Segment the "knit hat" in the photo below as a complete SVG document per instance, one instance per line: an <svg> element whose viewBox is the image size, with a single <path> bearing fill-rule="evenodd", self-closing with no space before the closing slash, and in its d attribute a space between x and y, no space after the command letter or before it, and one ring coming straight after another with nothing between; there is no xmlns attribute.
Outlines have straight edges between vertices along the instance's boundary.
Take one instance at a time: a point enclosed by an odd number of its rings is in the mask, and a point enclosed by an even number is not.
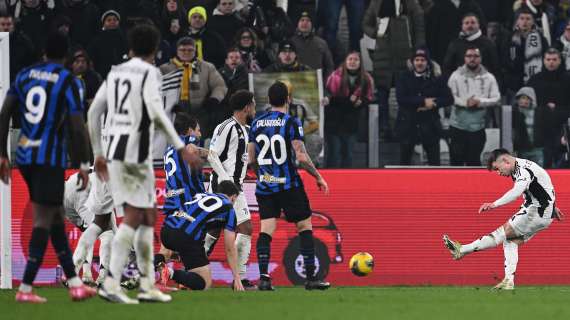
<svg viewBox="0 0 570 320"><path fill-rule="evenodd" d="M207 21L207 15L206 10L204 7L200 6L194 6L188 13L188 20L189 22L192 16L193 15L197 13L201 15L203 17L204 21Z"/></svg>
<svg viewBox="0 0 570 320"><path fill-rule="evenodd" d="M101 23L104 23L105 19L109 16L112 15L116 16L116 17L120 22L121 18L120 15L117 11L113 10L109 10L105 12L104 12L102 16L101 17Z"/></svg>
<svg viewBox="0 0 570 320"><path fill-rule="evenodd" d="M313 19L309 13L310 12L304 11L303 11L300 16L298 20L299 20L303 18L307 18L313 22Z"/></svg>
<svg viewBox="0 0 570 320"><path fill-rule="evenodd" d="M417 48L412 56L412 60L416 58L417 57L423 57L427 60L429 60L429 54L427 50L428 49L422 48Z"/></svg>
<svg viewBox="0 0 570 320"><path fill-rule="evenodd" d="M288 40L281 42L279 45L279 52L289 51L296 52L296 48L294 44L290 41L286 41Z"/></svg>

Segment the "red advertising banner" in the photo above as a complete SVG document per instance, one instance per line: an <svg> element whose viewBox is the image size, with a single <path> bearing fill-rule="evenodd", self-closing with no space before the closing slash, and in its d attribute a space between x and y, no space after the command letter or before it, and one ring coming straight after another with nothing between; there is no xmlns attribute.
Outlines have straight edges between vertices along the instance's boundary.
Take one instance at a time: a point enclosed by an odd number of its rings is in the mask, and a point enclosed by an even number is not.
<svg viewBox="0 0 570 320"><path fill-rule="evenodd" d="M503 278L503 247L473 254L460 261L453 261L441 242L442 234L447 233L454 239L464 242L469 242L496 229L516 212L520 202L482 214L476 213L481 203L494 201L512 186L512 181L483 170L458 169L454 170L434 169L411 170L323 170L322 173L329 184L331 191L329 195L324 195L317 190L312 178L303 176L311 203L319 273L336 285L463 285L492 284ZM520 248L517 275L517 284L570 284L570 256L568 246L570 242L570 222L554 222L548 229L540 233ZM302 260L298 253L298 240L294 225L280 221L272 243L270 270L276 285L302 284ZM32 225L27 189L19 173L14 170L12 192L13 276L16 283L21 279ZM253 219L254 234L247 276L254 281L259 277L255 248L259 224L254 182L248 182L244 188ZM353 254L360 251L370 252L375 258L375 271L368 276L360 278L352 275L348 267L348 261ZM555 170L550 172L556 189L558 207L570 212L570 171ZM211 259L214 279L219 284L230 283L231 273L225 261L223 243L219 243ZM57 260L50 245L44 264L37 278L37 283L48 284L55 282ZM164 197L164 182L162 170L157 170L157 193L160 205ZM81 232L70 224L67 227L70 243L74 249ZM161 224L157 224L155 249L159 247L158 238Z"/></svg>

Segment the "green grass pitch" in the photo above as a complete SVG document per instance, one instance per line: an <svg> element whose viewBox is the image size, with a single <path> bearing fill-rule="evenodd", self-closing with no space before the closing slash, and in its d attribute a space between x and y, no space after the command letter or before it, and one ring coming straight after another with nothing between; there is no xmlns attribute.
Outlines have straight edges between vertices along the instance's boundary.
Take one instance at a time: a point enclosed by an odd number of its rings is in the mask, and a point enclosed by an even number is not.
<svg viewBox="0 0 570 320"><path fill-rule="evenodd" d="M479 320L498 319L531 319L535 320L558 319L570 319L570 287L555 286L545 287L519 287L513 292L492 292L486 287L340 287L321 292L308 292L301 288L279 288L274 292L245 292L237 294L226 288L218 288L205 292L192 292L186 291L174 293L172 302L168 304L142 304L137 306L109 304L97 297L88 301L72 304L65 289L50 288L38 289L38 293L48 298L48 303L44 305L23 305L14 303L15 290L0 290L0 319L53 320L71 319L78 320L105 319L152 319L156 320L209 319L223 320L228 319L265 319L269 320L288 319L340 319L344 320L373 319L420 319L424 320L437 319L475 319Z"/></svg>

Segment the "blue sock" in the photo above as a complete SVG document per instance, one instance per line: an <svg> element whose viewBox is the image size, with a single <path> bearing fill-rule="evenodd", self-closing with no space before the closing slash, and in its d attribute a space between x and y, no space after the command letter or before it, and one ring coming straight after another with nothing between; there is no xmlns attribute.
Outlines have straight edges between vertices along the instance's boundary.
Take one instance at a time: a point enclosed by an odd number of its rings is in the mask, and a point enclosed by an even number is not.
<svg viewBox="0 0 570 320"><path fill-rule="evenodd" d="M269 278L268 266L270 259L270 247L272 238L269 234L261 232L259 235L256 246L258 262L259 266L259 270L261 278Z"/></svg>
<svg viewBox="0 0 570 320"><path fill-rule="evenodd" d="M68 243L67 236L65 230L65 226L63 223L53 224L51 230L51 241L54 248L57 256L67 278L67 279L71 279L77 276L73 262L72 257L72 253Z"/></svg>
<svg viewBox="0 0 570 320"><path fill-rule="evenodd" d="M311 281L315 279L315 250L313 234L312 230L306 230L299 233L300 241L300 253L303 257L306 274L307 280Z"/></svg>
<svg viewBox="0 0 570 320"><path fill-rule="evenodd" d="M49 230L42 228L33 228L31 237L29 245L29 252L28 259L25 270L22 283L29 285L32 285L35 278L40 267L41 266L46 249L49 237Z"/></svg>

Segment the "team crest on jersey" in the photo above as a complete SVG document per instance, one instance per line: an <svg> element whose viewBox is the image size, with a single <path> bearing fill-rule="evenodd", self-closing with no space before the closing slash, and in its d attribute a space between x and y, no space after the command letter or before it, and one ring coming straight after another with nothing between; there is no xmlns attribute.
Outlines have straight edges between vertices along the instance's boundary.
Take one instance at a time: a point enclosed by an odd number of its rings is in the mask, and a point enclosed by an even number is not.
<svg viewBox="0 0 570 320"><path fill-rule="evenodd" d="M248 161L248 153L243 153L245 154L242 154L241 160L245 163L249 162Z"/></svg>

